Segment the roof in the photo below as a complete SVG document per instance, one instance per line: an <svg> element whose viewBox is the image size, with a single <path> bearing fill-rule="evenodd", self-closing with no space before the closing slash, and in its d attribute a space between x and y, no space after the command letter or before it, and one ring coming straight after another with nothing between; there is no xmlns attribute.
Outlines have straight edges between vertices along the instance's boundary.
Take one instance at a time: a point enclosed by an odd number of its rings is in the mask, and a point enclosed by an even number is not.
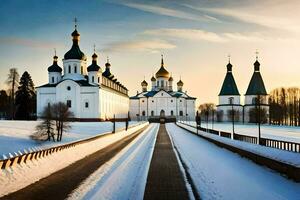
<svg viewBox="0 0 300 200"><path fill-rule="evenodd" d="M191 99L196 99L195 97L191 97L186 94L186 93L175 91L167 91L162 89L158 91L154 90L149 91L141 93L139 93L136 95L129 98L132 99L138 99L142 97L138 97L142 94L145 97L154 97L157 93L161 91L165 91L167 93L171 96L176 98L183 97L181 96L185 95L188 97L184 97L182 98Z"/></svg>
<svg viewBox="0 0 300 200"><path fill-rule="evenodd" d="M77 83L79 85L84 87L88 86L89 87L97 87L99 86L95 85L90 84L87 80L71 80L73 81ZM49 87L55 87L62 82L66 80L70 80L72 79L66 79L64 80L63 80L55 84L49 84L49 83L38 87L36 88Z"/></svg>
<svg viewBox="0 0 300 200"><path fill-rule="evenodd" d="M161 66L159 70L157 71L155 77L156 75L156 78L162 77L167 78L169 78L170 74L169 73L164 67L164 62L162 57L161 64Z"/></svg>
<svg viewBox="0 0 300 200"><path fill-rule="evenodd" d="M228 71L226 74L221 90L219 94L219 96L226 95L240 95L240 94L237 87L235 80L231 71Z"/></svg>
<svg viewBox="0 0 300 200"><path fill-rule="evenodd" d="M72 59L85 60L87 59L84 53L80 50L79 45L79 37L80 35L76 29L75 30L72 34L71 34L73 38L73 44L70 50L64 55L64 59Z"/></svg>
<svg viewBox="0 0 300 200"><path fill-rule="evenodd" d="M261 75L259 71L255 71L253 74L249 84L248 88L246 92L246 95L267 95L267 94L263 80Z"/></svg>

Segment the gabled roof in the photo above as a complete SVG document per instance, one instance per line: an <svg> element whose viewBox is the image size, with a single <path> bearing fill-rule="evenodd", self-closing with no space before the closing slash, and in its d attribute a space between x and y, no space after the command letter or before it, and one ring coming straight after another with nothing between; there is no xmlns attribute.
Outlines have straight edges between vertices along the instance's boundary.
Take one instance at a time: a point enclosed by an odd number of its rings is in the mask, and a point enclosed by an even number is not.
<svg viewBox="0 0 300 200"><path fill-rule="evenodd" d="M231 71L232 70L228 70L225 77L221 90L219 94L219 96L226 95L240 95L240 94L237 87L235 80Z"/></svg>
<svg viewBox="0 0 300 200"><path fill-rule="evenodd" d="M247 90L245 95L267 95L267 94L263 80L261 75L259 71L255 71L253 74L251 79Z"/></svg>
<svg viewBox="0 0 300 200"><path fill-rule="evenodd" d="M186 93L175 91L167 91L162 89L158 91L156 91L154 90L141 93L139 93L136 95L129 98L132 99L137 99L145 97L153 97L158 93L161 91L163 91L170 95L171 96L177 98L182 97L188 99L196 99L196 98L188 96Z"/></svg>

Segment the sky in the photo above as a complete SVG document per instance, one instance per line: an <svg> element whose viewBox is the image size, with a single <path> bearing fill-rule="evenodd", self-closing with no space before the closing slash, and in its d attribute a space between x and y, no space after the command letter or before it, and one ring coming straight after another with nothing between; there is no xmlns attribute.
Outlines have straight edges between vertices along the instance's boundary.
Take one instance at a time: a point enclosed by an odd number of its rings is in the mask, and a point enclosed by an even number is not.
<svg viewBox="0 0 300 200"><path fill-rule="evenodd" d="M99 57L98 62L103 70L107 55L110 60L112 73L129 89L129 94L134 95L141 90L140 84L144 77L151 86L150 78L160 67L161 54L163 54L166 68L174 77L174 88L181 75L185 90L191 96L197 97L197 103L211 102L218 103L218 97L225 74L229 54L233 68L233 72L240 93L244 96L254 69L253 64L258 50L258 58L261 64L261 72L268 92L277 87L287 87L300 86L300 0L263 0L259 1L247 0L153 0L130 0L118 1L92 0L88 1L70 0L1 0L0 9L0 74L0 88L6 89L5 81L10 67L17 67L20 75L26 70L30 73L36 86L47 83L48 79L47 69L52 63L55 47L59 58L59 65L62 66L62 58L72 45L71 34L74 29L74 18L78 18L78 30L81 35L80 48L86 55L90 65L94 43Z"/></svg>

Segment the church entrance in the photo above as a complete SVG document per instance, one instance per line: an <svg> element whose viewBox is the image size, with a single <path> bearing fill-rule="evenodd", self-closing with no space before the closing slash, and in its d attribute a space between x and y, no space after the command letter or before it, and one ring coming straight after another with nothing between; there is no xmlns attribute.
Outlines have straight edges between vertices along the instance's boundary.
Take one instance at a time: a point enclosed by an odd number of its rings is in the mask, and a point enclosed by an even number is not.
<svg viewBox="0 0 300 200"><path fill-rule="evenodd" d="M166 111L162 110L160 112L160 117L165 117L165 112Z"/></svg>

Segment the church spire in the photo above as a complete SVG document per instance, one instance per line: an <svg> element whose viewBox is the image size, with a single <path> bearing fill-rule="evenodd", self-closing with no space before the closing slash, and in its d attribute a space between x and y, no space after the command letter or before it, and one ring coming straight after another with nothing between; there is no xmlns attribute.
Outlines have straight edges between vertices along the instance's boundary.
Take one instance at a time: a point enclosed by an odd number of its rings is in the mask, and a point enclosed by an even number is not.
<svg viewBox="0 0 300 200"><path fill-rule="evenodd" d="M73 31L71 35L72 35L73 39L72 38L73 42L73 45L78 45L80 39L80 35L78 31L77 30L77 23L78 21L76 17L74 19L74 26L75 30Z"/></svg>
<svg viewBox="0 0 300 200"><path fill-rule="evenodd" d="M228 63L226 67L227 67L227 72L232 72L232 70L231 57L229 53L228 58Z"/></svg>
<svg viewBox="0 0 300 200"><path fill-rule="evenodd" d="M165 67L164 66L163 54L161 54L161 67Z"/></svg>

